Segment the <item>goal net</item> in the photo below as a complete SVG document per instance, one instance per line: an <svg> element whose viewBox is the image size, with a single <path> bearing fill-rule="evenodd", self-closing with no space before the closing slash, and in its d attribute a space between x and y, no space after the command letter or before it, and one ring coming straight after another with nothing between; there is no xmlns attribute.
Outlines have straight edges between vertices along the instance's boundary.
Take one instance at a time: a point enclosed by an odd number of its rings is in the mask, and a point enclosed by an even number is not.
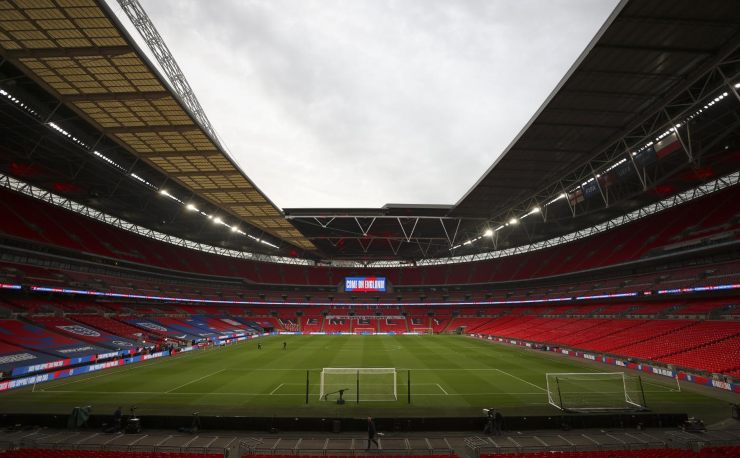
<svg viewBox="0 0 740 458"><path fill-rule="evenodd" d="M421 334L429 334L429 335L433 334L433 329L431 328L425 327L427 328L413 328L413 331L418 333Z"/></svg>
<svg viewBox="0 0 740 458"><path fill-rule="evenodd" d="M621 372L612 373L546 373L548 403L557 408L566 411L596 411L619 410L633 410L646 408L641 378L637 376L631 376Z"/></svg>
<svg viewBox="0 0 740 458"><path fill-rule="evenodd" d="M357 327L355 328L354 329L354 333L357 334L373 334L377 333L375 328L365 327Z"/></svg>
<svg viewBox="0 0 740 458"><path fill-rule="evenodd" d="M320 400L333 400L338 399L340 390L344 390L343 399L347 401L397 401L397 376L395 368L323 368L320 377Z"/></svg>

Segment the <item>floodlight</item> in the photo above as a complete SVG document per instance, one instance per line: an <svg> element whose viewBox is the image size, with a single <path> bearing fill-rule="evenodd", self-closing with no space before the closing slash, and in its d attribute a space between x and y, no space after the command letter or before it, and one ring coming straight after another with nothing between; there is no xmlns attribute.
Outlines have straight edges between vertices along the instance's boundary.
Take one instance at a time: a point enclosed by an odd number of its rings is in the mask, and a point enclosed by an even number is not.
<svg viewBox="0 0 740 458"><path fill-rule="evenodd" d="M165 189L161 189L160 188L159 193L163 195L168 195L168 191Z"/></svg>
<svg viewBox="0 0 740 458"><path fill-rule="evenodd" d="M231 229L232 232L237 232L239 230L238 226L232 226Z"/></svg>
<svg viewBox="0 0 740 458"><path fill-rule="evenodd" d="M222 222L221 218L217 217L213 219L214 223L217 224L221 224L223 221Z"/></svg>
<svg viewBox="0 0 740 458"><path fill-rule="evenodd" d="M489 229L486 230L484 234L485 236L490 237L492 236L494 232L493 230L489 228Z"/></svg>
<svg viewBox="0 0 740 458"><path fill-rule="evenodd" d="M514 225L518 224L519 220L518 219L514 217L509 220L509 224Z"/></svg>
<svg viewBox="0 0 740 458"><path fill-rule="evenodd" d="M192 204L187 204L186 207L188 210L193 211L198 211L198 209Z"/></svg>

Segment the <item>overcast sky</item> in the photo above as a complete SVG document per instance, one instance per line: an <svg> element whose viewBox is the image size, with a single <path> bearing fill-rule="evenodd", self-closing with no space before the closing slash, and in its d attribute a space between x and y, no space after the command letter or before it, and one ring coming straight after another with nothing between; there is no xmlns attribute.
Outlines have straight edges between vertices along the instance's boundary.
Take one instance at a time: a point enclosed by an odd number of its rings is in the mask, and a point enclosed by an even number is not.
<svg viewBox="0 0 740 458"><path fill-rule="evenodd" d="M242 169L280 208L309 207L379 207L386 203L453 204L474 184L533 115L600 28L618 2L612 0L141 0L194 90L208 117Z"/></svg>

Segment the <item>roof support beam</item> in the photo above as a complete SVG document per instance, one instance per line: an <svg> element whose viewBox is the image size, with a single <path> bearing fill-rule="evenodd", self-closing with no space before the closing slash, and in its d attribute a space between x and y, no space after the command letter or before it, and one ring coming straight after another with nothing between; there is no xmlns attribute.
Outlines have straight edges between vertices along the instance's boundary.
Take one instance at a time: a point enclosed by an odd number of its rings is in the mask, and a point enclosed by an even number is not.
<svg viewBox="0 0 740 458"><path fill-rule="evenodd" d="M193 123L188 125L148 125L138 126L116 127L110 127L102 129L107 133L112 134L139 133L157 133L180 132L193 132L195 131L202 132L201 128Z"/></svg>
<svg viewBox="0 0 740 458"><path fill-rule="evenodd" d="M168 97L173 97L168 91L152 91L150 92L115 92L93 93L69 95L65 95L61 96L62 100L73 103L77 102L116 101L139 100L159 100Z"/></svg>
<svg viewBox="0 0 740 458"><path fill-rule="evenodd" d="M663 46L645 46L623 45L601 43L597 43L595 47L603 49L611 49L631 51L641 51L661 53L678 53L685 54L708 55L713 54L710 51L701 49Z"/></svg>
<svg viewBox="0 0 740 458"><path fill-rule="evenodd" d="M82 57L118 56L131 53L135 53L131 46L88 47L52 48L14 50L4 50L3 54L10 59L37 58Z"/></svg>
<svg viewBox="0 0 740 458"><path fill-rule="evenodd" d="M214 150L188 150L186 151L164 151L142 152L141 155L146 158L165 158L178 157L176 158L185 157L223 157L223 154L221 152Z"/></svg>
<svg viewBox="0 0 740 458"><path fill-rule="evenodd" d="M238 172L210 171L189 171L187 172L171 172L167 173L168 176L173 177L242 177ZM246 186L235 189L236 190L242 191L253 190ZM216 188L215 190L219 191L223 191L223 188Z"/></svg>

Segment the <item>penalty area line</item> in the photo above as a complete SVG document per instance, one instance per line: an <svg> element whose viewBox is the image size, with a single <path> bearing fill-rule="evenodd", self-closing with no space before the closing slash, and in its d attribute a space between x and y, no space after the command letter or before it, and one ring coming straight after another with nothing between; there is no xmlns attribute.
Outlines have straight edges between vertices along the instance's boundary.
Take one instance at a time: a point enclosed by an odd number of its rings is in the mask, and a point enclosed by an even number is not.
<svg viewBox="0 0 740 458"><path fill-rule="evenodd" d="M219 370L198 378L189 382L185 383L165 392L167 394L169 394L179 389L207 378L213 376L217 374L225 371L227 369L223 369Z"/></svg>
<svg viewBox="0 0 740 458"><path fill-rule="evenodd" d="M525 380L521 378L507 372L500 369L494 369L497 371L508 376L523 382L538 389L542 391L547 392L547 389Z"/></svg>
<svg viewBox="0 0 740 458"><path fill-rule="evenodd" d="M284 386L284 383L282 383L279 385L268 394L273 395L274 395L276 391L277 391L282 387Z"/></svg>
<svg viewBox="0 0 740 458"><path fill-rule="evenodd" d="M438 382L436 385L445 395L449 395L449 394Z"/></svg>

